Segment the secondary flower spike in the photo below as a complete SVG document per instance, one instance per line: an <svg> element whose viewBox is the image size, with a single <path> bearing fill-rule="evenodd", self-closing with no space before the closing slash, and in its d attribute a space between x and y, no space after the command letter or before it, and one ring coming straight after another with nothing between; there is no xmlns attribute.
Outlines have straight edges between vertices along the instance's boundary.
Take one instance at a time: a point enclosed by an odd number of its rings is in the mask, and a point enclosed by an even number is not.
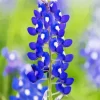
<svg viewBox="0 0 100 100"><path fill-rule="evenodd" d="M29 44L30 49L34 51L32 51L27 53L27 57L28 56L30 60L37 61L37 64L32 64L31 69L27 72L27 76L32 83L33 83L43 78L44 73L47 74L49 82L48 83L49 88L48 92L50 93L48 97L49 97L49 100L52 100L52 81L55 77L56 78L58 79L56 83L55 84L56 90L63 94L63 96L62 97L69 94L71 90L71 85L73 84L74 80L73 78L69 78L67 73L65 72L69 65L69 64L73 59L73 54L66 54L64 50L64 48L67 48L71 46L73 41L70 39L66 39L64 38L66 25L68 22L70 18L70 16L68 15L62 15L60 8L57 7L57 0L40 0L38 2L38 10L34 10L34 17L32 17L32 22L34 26L35 27L28 27L27 30L29 34L33 36L37 36L37 40L30 43ZM56 59L53 59L52 54L54 54L54 52L57 56ZM39 2L41 1L41 3ZM51 90L51 94L50 92Z"/></svg>

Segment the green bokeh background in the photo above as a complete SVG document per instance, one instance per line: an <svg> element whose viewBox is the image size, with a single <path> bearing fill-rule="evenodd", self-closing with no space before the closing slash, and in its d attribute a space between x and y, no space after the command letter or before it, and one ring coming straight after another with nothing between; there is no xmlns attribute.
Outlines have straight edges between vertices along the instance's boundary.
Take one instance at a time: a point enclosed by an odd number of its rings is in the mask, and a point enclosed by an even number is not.
<svg viewBox="0 0 100 100"><path fill-rule="evenodd" d="M70 6L68 12L68 13L70 16L70 20L67 25L65 37L73 39L73 44L70 48L66 49L66 53L73 53L74 55L74 59L67 71L69 75L69 77L74 77L75 81L72 87L72 91L69 95L68 97L63 98L63 100L100 100L100 94L99 90L94 90L88 82L86 78L85 73L81 68L81 64L84 63L84 59L80 57L79 53L79 49L78 44L79 46L79 40L81 40L84 32L88 26L91 20L92 16L93 5L92 4L92 0L87 0L89 1L83 0L71 0ZM32 26L31 19L31 18L33 15L33 10L36 9L37 9L37 5L35 4L34 0L17 0L17 6L13 13L7 14L2 14L4 13L0 12L0 53L1 51L1 49L6 46L7 48L8 46L9 50L12 50L17 48L21 50L21 52L25 51L25 54L28 50L29 51L28 43L36 40L36 37L34 37L30 36L27 32L27 28L28 26ZM9 95L13 94L14 90L13 92L11 85L12 80L12 76L3 77L2 73L6 65L6 60L1 55L1 53L0 54L0 100L8 100ZM65 9L66 11L68 10L66 9ZM80 2L81 1L83 2Z"/></svg>

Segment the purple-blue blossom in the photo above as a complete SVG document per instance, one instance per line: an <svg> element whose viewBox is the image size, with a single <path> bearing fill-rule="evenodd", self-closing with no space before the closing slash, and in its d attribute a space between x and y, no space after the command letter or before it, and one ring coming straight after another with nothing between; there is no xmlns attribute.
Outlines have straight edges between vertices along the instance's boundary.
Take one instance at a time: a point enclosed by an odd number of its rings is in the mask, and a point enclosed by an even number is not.
<svg viewBox="0 0 100 100"><path fill-rule="evenodd" d="M95 36L91 37L85 45L86 46L82 49L81 50L81 54L85 59L86 60L83 66L85 70L87 73L88 77L91 82L91 84L95 85L96 87L100 87L100 61L99 63L100 59L100 38L98 37L96 37L96 34Z"/></svg>
<svg viewBox="0 0 100 100"><path fill-rule="evenodd" d="M38 81L35 83L34 84L29 81L24 71L23 71L19 77L20 78L15 77L13 78L12 87L16 92L17 90L17 92L16 96L12 95L9 97L9 100L42 100L45 92L48 88L45 86L45 87L42 85L43 81L42 80Z"/></svg>
<svg viewBox="0 0 100 100"><path fill-rule="evenodd" d="M7 62L7 64L4 70L3 76L4 74L4 76L14 72L19 72L23 71L24 67L21 66L25 66L25 64L20 56L20 54L15 50L14 50L10 52L8 49L9 48L3 48L2 50L2 54L5 58Z"/></svg>
<svg viewBox="0 0 100 100"><path fill-rule="evenodd" d="M29 59L35 61L37 61L37 64L32 64L32 65L29 71L28 69L27 76L32 83L33 81L33 83L43 78L44 77L42 76L47 74L49 81L55 78L59 79L58 80L55 85L57 91L61 92L64 95L66 95L70 93L71 89L71 85L73 84L74 80L73 78L69 78L67 72L66 74L66 70L69 66L69 64L73 59L73 54L66 54L64 50L64 48L67 48L71 46L73 41L71 40L73 39L66 39L64 38L66 25L68 22L70 18L71 17L67 14L68 15L63 15L57 5L57 0L53 0L48 2L48 0L39 0L38 5L38 10L34 10L34 17L32 17L32 22L34 26L35 27L28 27L27 30L29 34L33 36L37 36L37 40L34 42L32 41L29 45L30 49L34 51L32 51L27 53ZM51 59L53 58L52 55L54 52L57 56L56 59ZM44 50L46 49L44 48L48 49L48 52ZM51 82L50 84L52 84ZM49 88L50 90L50 87Z"/></svg>

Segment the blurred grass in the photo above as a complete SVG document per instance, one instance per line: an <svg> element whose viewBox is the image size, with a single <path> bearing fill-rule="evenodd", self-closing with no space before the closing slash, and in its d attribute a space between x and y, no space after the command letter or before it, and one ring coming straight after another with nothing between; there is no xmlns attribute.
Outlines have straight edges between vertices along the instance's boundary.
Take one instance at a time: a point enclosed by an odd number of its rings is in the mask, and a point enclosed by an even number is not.
<svg viewBox="0 0 100 100"><path fill-rule="evenodd" d="M84 4L79 4L72 3L70 9L69 13L70 17L70 20L67 25L65 37L73 39L73 44L70 48L66 49L66 53L70 53L74 54L74 60L70 65L69 69L67 71L69 75L69 77L74 77L75 79L75 81L73 85L71 95L70 93L69 97L64 98L63 100L99 100L99 93L95 91L92 90L87 84L88 84L85 78L85 73L81 70L79 62L83 61L82 60L79 55L79 47L78 49L79 39L81 39L82 34L85 30L91 20L91 15L92 11L91 6L91 2L87 2L84 8ZM28 26L32 26L31 19L31 18L33 15L33 10L37 8L36 4L31 0L18 0L18 5L14 12L8 16L5 16L1 14L0 19L0 51L3 47L7 46L10 50L12 50L16 48L20 48L21 52L25 51L29 51L28 43L36 40L36 38L31 36L27 33L27 28ZM6 64L5 59L0 55L0 81L1 79L0 86L0 94L4 96L8 100L9 94L10 96L12 92L11 83L11 76L4 77L3 78L2 73ZM89 96L86 95L90 93L91 91L91 95ZM75 0L71 0L73 1ZM4 100L3 98L2 100Z"/></svg>

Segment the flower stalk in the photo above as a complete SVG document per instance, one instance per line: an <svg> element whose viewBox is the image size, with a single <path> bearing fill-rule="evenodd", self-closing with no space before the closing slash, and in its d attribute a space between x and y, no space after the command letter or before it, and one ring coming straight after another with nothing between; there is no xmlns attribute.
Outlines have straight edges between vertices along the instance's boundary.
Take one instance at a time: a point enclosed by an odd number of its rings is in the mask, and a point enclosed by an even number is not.
<svg viewBox="0 0 100 100"><path fill-rule="evenodd" d="M27 74L27 76L32 83L36 82L37 80L41 80L45 74L43 73L47 73L48 79L48 94L49 100L53 100L54 99L52 96L52 81L55 77L56 78L58 79L56 83L55 84L56 90L62 94L62 96L69 94L71 90L71 86L69 86L73 83L74 79L72 78L68 78L68 76L66 72L65 72L69 65L69 64L73 59L73 55L71 54L67 54L64 52L64 48L70 47L72 43L72 40L70 39L66 39L65 41L64 37L66 24L67 23L69 19L69 15L63 15L57 6L57 1L51 0L42 0L42 3L39 3L38 6L38 10L34 10L34 13L35 17L32 17L32 22L35 26L35 28L31 27L28 27L28 33L33 36L36 35L38 35L37 41L35 42L31 42L29 45L29 47L34 51L32 52L28 52L28 54L27 54L30 60L38 60L37 64L33 64L32 66L32 70L30 70ZM57 58L56 59L52 59L52 54L55 53L57 54ZM44 48L46 44L47 45L49 46L45 49L49 48L47 49L50 51L46 52ZM59 100L61 100L60 98Z"/></svg>

